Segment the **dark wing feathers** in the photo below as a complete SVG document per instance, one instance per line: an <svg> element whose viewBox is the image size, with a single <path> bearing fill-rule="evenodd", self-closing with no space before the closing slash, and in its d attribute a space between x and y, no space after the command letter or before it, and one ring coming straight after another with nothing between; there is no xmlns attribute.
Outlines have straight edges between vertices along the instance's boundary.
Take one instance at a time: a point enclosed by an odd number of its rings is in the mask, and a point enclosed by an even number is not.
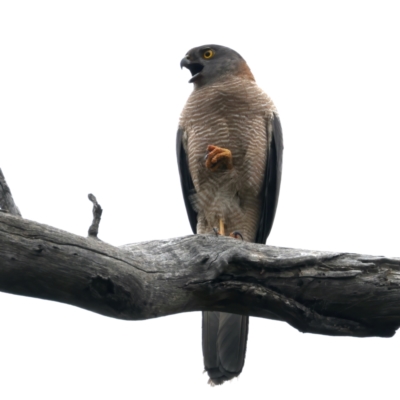
<svg viewBox="0 0 400 400"><path fill-rule="evenodd" d="M190 195L195 192L194 186L189 170L187 155L183 146L182 138L184 133L183 129L180 127L178 128L176 145L178 166L180 177L182 191L187 213L189 220L193 233L196 233L197 221L197 212L193 208L190 201Z"/></svg>
<svg viewBox="0 0 400 400"><path fill-rule="evenodd" d="M261 214L255 241L257 243L265 243L270 232L273 224L279 196L281 180L283 148L283 142L282 129L278 115L274 113L273 124L272 138L266 165L266 169L264 177L263 197L262 201Z"/></svg>

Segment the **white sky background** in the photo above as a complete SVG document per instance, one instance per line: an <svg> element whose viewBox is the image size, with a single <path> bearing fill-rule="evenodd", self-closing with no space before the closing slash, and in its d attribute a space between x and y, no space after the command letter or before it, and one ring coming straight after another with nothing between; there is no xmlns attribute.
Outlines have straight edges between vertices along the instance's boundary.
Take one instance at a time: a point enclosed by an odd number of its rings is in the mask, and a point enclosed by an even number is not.
<svg viewBox="0 0 400 400"><path fill-rule="evenodd" d="M180 60L190 48L207 43L223 44L237 50L247 61L261 87L272 97L281 115L285 145L283 175L280 201L269 245L392 256L399 256L400 192L398 188L399 158L400 27L397 1L204 1L200 2L156 1L1 1L0 10L0 164L23 216L85 237L92 218L87 194L93 192L104 209L99 238L115 245L191 234L181 194L175 155L175 137L179 114L191 90L188 71L179 69ZM0 381L1 399L149 399L159 397L179 399L250 398L282 399L393 398L398 392L400 337L381 339L334 338L300 333L283 323L251 318L246 364L240 379L216 388L210 388L202 371L200 312L138 322L118 321L70 306L29 298L0 294Z"/></svg>

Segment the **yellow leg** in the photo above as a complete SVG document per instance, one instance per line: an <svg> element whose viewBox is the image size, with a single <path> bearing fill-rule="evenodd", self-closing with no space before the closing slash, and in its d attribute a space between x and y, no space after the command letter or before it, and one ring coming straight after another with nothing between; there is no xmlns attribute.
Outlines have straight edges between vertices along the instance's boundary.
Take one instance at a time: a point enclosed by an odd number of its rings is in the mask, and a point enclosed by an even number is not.
<svg viewBox="0 0 400 400"><path fill-rule="evenodd" d="M220 219L219 224L220 225L219 228L219 234L223 236L225 235L224 227L224 223L223 219Z"/></svg>

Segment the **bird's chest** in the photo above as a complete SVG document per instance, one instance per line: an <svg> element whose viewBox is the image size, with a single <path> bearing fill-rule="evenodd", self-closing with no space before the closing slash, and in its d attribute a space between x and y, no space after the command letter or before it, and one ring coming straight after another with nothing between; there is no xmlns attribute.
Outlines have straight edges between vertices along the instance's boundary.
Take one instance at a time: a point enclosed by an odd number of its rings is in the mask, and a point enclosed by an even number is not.
<svg viewBox="0 0 400 400"><path fill-rule="evenodd" d="M190 168L194 173L194 169L201 168L204 164L204 160L207 150L207 146L213 145L231 150L235 167L238 168L243 164L245 156L251 143L258 134L260 126L262 131L265 123L262 112L257 112L255 105L245 99L238 99L237 97L220 94L211 96L202 102L197 101L197 107L186 120L185 129L187 136L187 149L190 156L189 163Z"/></svg>
<svg viewBox="0 0 400 400"><path fill-rule="evenodd" d="M266 132L268 104L268 98L253 85L250 89L240 86L230 87L221 85L203 90L193 92L188 101L181 116L180 126L185 130L184 144L188 158L189 170L197 193L202 191L211 192L217 191L229 197L234 196L238 193L258 193L262 184L261 179L255 178L263 175L267 151L267 137ZM225 171L211 171L205 167L205 159L209 144L231 150L233 168Z"/></svg>

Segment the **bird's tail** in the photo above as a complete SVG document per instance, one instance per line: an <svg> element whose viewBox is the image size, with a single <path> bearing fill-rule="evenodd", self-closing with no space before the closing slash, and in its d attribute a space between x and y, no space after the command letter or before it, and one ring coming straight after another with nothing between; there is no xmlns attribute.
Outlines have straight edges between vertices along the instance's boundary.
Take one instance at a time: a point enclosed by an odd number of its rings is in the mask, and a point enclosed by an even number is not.
<svg viewBox="0 0 400 400"><path fill-rule="evenodd" d="M246 351L249 321L249 317L241 315L218 312L211 312L203 311L202 334L202 339L203 353L205 369L210 377L209 382L212 385L219 385L226 381L238 376L243 369Z"/></svg>

